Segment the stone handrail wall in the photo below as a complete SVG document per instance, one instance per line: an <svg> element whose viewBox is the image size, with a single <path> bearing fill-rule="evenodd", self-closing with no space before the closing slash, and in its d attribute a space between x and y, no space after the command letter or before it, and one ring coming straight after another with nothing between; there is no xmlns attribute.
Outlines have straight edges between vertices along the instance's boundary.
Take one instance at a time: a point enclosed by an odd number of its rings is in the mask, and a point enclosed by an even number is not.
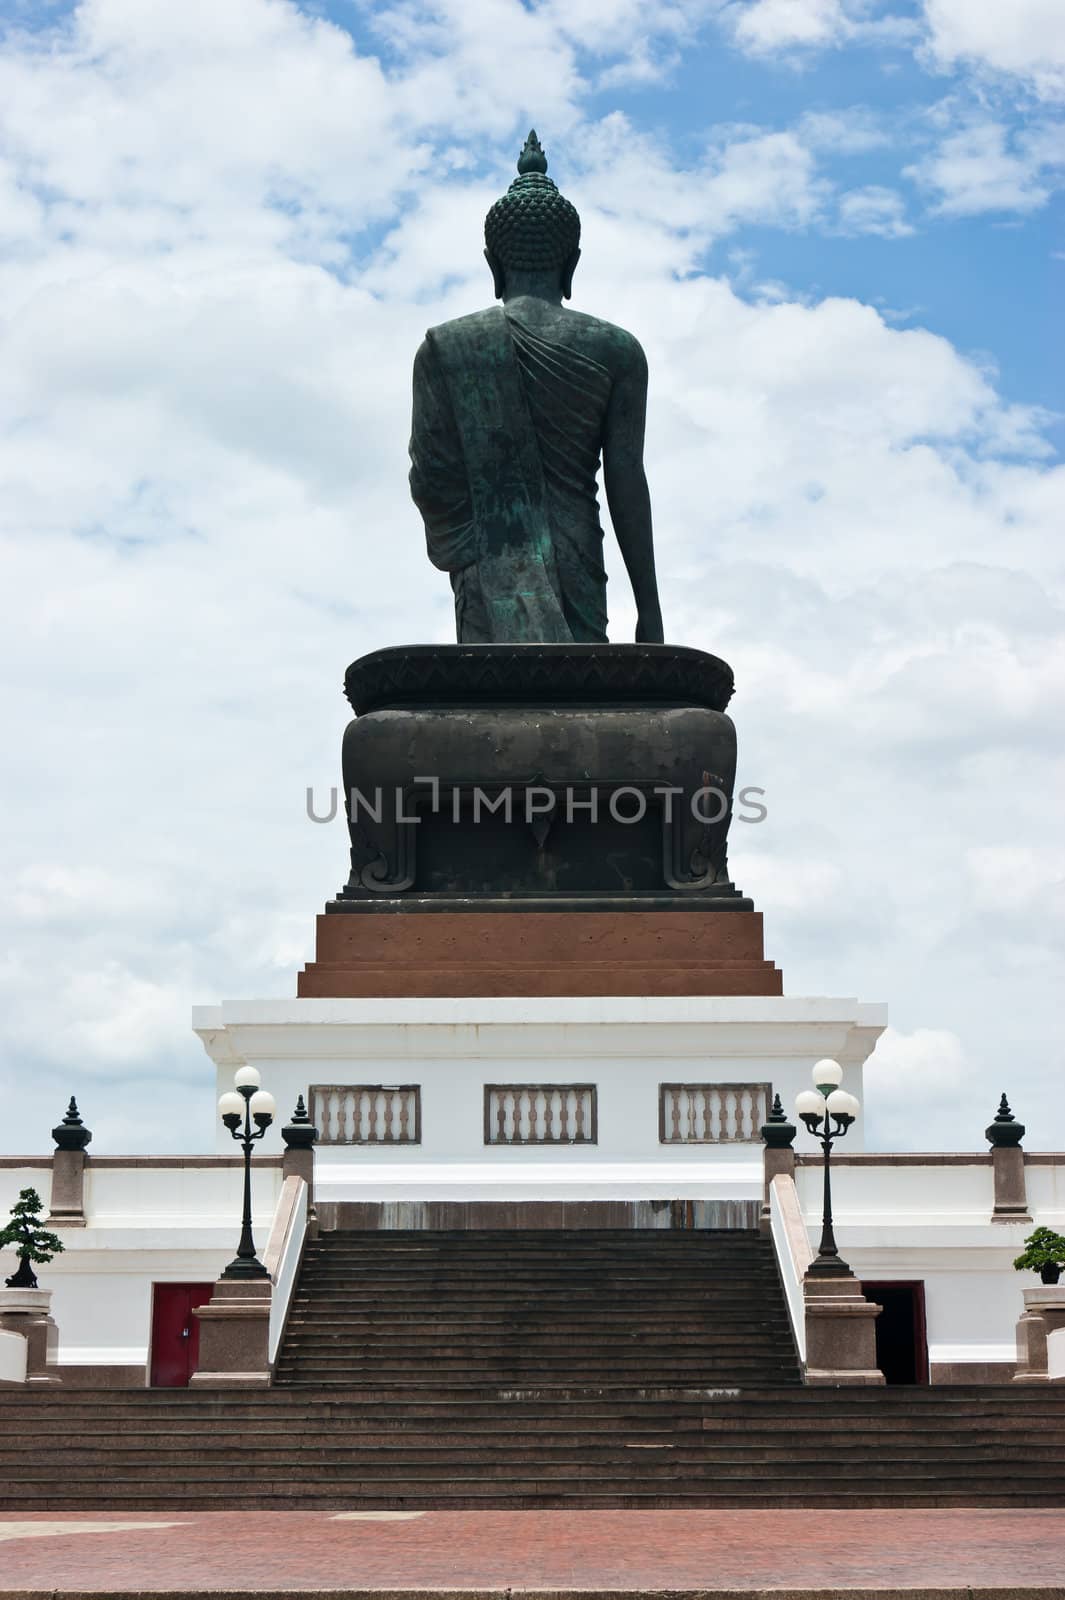
<svg viewBox="0 0 1065 1600"><path fill-rule="evenodd" d="M25 1384L27 1369L27 1340L22 1334L0 1328L0 1388Z"/></svg>
<svg viewBox="0 0 1065 1600"><path fill-rule="evenodd" d="M1052 1382L1065 1383L1065 1328L1060 1328L1050 1332L1047 1341L1048 1369L1048 1380Z"/></svg>
<svg viewBox="0 0 1065 1600"><path fill-rule="evenodd" d="M284 1180L263 1260L273 1283L269 1323L268 1356L272 1366L281 1342L306 1238L309 1203L309 1188L303 1178L293 1175Z"/></svg>
<svg viewBox="0 0 1065 1600"><path fill-rule="evenodd" d="M806 1364L806 1313L803 1283L804 1276L814 1257L801 1211L795 1182L789 1175L779 1174L772 1179L770 1186L770 1229L788 1307L789 1317L800 1360Z"/></svg>

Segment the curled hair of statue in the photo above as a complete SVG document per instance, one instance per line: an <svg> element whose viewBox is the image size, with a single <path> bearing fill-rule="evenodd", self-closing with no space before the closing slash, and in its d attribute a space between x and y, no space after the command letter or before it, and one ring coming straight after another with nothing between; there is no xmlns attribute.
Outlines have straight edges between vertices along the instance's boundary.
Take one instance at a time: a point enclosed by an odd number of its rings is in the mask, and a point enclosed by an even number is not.
<svg viewBox="0 0 1065 1600"><path fill-rule="evenodd" d="M561 269L577 252L580 240L580 219L575 207L563 196L547 174L547 160L535 130L531 130L517 163L518 175L506 193L490 208L485 221L485 242L488 251L506 270L532 272Z"/></svg>

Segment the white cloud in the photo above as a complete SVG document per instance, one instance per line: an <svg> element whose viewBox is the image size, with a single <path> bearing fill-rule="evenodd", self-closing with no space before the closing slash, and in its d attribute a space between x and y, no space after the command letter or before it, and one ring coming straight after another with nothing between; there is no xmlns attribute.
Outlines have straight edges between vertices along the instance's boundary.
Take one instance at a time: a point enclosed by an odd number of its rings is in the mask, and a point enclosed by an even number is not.
<svg viewBox="0 0 1065 1600"><path fill-rule="evenodd" d="M994 73L1017 76L1042 97L1055 98L1065 94L1065 9L1058 0L1013 0L1000 4L984 4L977 0L923 0L929 49L934 62L947 69L961 64Z"/></svg>
<svg viewBox="0 0 1065 1600"><path fill-rule="evenodd" d="M966 861L971 881L973 907L980 913L995 913L1023 918L1034 930L1045 922L1065 921L1065 852L1059 847L1034 848L1024 844L998 844L976 847L967 852Z"/></svg>
<svg viewBox="0 0 1065 1600"><path fill-rule="evenodd" d="M836 43L848 37L853 26L845 0L751 0L745 4L733 8L735 39L740 46L754 52L768 52L799 47L823 46Z"/></svg>
<svg viewBox="0 0 1065 1600"><path fill-rule="evenodd" d="M908 44L916 35L916 23L906 14L896 14L886 0L734 0L724 8L723 16L738 47L753 55L801 56L807 52L855 43Z"/></svg>
<svg viewBox="0 0 1065 1600"><path fill-rule="evenodd" d="M937 1121L941 1126L952 1122L955 1141L945 1148L980 1149L983 1143L980 1105L970 1096L971 1072L961 1039L948 1030L921 1028L907 1034L889 1026L879 1040L865 1070L866 1113L870 1126L869 1134L876 1134L876 1147L902 1150L941 1148L927 1137ZM991 1121L992 1106L985 1120Z"/></svg>
<svg viewBox="0 0 1065 1600"><path fill-rule="evenodd" d="M897 191L878 185L869 185L843 193L839 200L839 226L845 234L870 234L886 238L897 238L910 235L915 231L906 219L905 201Z"/></svg>
<svg viewBox="0 0 1065 1600"><path fill-rule="evenodd" d="M854 155L885 147L892 141L882 117L866 106L854 106L842 110L804 113L798 122L798 131L805 145L809 148L836 154Z"/></svg>
<svg viewBox="0 0 1065 1600"><path fill-rule="evenodd" d="M1041 124L1013 132L1000 121L972 121L947 135L930 155L906 169L906 173L935 196L937 209L946 216L976 215L988 212L1031 212L1045 205L1065 172L1065 124Z"/></svg>

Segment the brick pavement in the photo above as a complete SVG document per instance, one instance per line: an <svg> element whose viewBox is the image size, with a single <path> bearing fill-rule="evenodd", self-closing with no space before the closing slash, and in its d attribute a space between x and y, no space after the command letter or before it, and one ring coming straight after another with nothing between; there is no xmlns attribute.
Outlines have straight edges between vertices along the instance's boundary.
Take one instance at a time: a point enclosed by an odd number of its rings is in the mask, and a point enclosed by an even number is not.
<svg viewBox="0 0 1065 1600"><path fill-rule="evenodd" d="M1038 1591L1039 1600L1065 1600L1065 1510L941 1511L479 1511L415 1513L239 1512L130 1516L0 1516L0 1595L68 1600L73 1597L243 1595L280 1600L295 1596L419 1597L435 1594L535 1597L650 1595L786 1596L928 1596L996 1600Z"/></svg>

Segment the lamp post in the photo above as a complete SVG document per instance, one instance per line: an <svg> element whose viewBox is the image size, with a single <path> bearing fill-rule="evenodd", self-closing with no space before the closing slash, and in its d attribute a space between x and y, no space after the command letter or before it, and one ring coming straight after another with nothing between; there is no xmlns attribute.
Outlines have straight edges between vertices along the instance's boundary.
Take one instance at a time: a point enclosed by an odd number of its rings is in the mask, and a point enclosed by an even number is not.
<svg viewBox="0 0 1065 1600"><path fill-rule="evenodd" d="M226 1267L221 1276L223 1280L265 1278L269 1276L267 1269L257 1257L252 1230L251 1193L251 1156L254 1143L262 1138L273 1121L275 1102L271 1094L260 1087L261 1079L257 1068L245 1066L238 1069L234 1077L235 1089L222 1094L218 1103L222 1121L234 1139L241 1143L244 1159L243 1205L241 1235L235 1259Z"/></svg>
<svg viewBox="0 0 1065 1600"><path fill-rule="evenodd" d="M840 1064L826 1058L816 1064L812 1073L814 1089L803 1091L796 1098L796 1111L810 1133L820 1139L824 1157L823 1219L819 1254L809 1268L810 1275L850 1277L850 1267L840 1258L834 1235L831 1196L830 1163L834 1140L844 1137L856 1118L861 1106L858 1099L839 1087L843 1074Z"/></svg>

